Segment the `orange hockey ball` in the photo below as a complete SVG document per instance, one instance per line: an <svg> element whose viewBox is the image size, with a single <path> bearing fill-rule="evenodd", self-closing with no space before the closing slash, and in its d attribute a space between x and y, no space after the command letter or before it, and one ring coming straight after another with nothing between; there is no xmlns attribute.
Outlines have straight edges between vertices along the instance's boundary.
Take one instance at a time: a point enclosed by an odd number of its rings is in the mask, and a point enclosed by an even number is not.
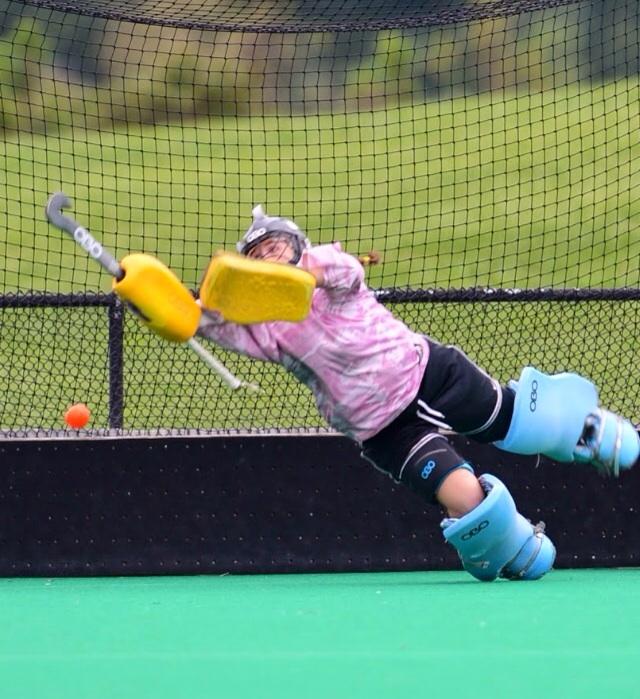
<svg viewBox="0 0 640 699"><path fill-rule="evenodd" d="M68 408L64 415L64 420L67 425L75 429L83 428L88 423L91 416L91 412L85 403L76 403Z"/></svg>

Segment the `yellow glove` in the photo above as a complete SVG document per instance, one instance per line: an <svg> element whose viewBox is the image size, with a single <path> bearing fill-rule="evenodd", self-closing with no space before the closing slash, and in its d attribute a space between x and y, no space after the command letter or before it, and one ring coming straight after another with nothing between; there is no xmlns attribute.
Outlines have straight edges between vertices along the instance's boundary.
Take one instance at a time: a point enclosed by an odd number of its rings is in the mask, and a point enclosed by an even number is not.
<svg viewBox="0 0 640 699"><path fill-rule="evenodd" d="M316 280L309 272L291 265L251 259L234 253L222 252L216 254L210 262L202 282L199 295L202 306L207 309L218 311L225 320L241 324L250 324L271 321L284 321L297 322L302 320L308 315Z"/></svg>

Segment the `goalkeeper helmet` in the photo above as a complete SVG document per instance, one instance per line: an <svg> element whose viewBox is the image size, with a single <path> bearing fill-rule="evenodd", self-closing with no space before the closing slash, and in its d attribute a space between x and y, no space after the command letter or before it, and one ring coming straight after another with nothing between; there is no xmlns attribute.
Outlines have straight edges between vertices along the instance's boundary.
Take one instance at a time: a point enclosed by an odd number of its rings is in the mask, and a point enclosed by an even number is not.
<svg viewBox="0 0 640 699"><path fill-rule="evenodd" d="M257 205L252 211L253 217L253 222L236 246L237 251L245 256L257 245L270 237L281 236L287 236L293 250L293 257L289 262L294 265L298 263L304 250L311 247L311 243L302 230L291 220L283 218L267 216L261 205Z"/></svg>

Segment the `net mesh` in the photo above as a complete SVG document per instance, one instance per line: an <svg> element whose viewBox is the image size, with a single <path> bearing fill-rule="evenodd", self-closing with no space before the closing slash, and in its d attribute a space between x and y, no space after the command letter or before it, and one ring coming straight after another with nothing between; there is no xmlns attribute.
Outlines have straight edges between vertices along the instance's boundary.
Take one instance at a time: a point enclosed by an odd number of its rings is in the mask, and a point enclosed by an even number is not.
<svg viewBox="0 0 640 699"><path fill-rule="evenodd" d="M261 202L269 213L293 218L316 244L337 240L354 255L378 250L384 262L368 271L368 284L414 329L458 346L503 382L529 363L545 371L576 370L597 382L604 403L639 421L640 374L633 359L638 332L640 140L639 42L640 8L635 0L562 1L558 0L398 2L301 1L15 2L0 1L0 227L0 429L5 436L46 435L63 428L63 409L76 400L90 404L94 432L324 430L309 392L279 368L215 350L232 371L264 388L260 395L229 391L185 346L168 345L141 326L110 292L110 277L65 235L48 224L43 211L50 192L62 190L74 200L72 214L118 258L139 250L159 256L194 291L214 250L231 248L250 222L252 206Z"/></svg>

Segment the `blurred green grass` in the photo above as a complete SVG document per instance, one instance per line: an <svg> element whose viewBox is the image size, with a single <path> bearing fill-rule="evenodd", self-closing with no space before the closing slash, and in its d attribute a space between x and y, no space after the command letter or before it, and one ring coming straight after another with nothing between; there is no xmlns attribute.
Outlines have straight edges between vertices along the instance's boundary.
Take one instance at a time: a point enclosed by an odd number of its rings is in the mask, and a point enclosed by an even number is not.
<svg viewBox="0 0 640 699"><path fill-rule="evenodd" d="M0 144L0 167L7 174L0 188L0 223L6 232L0 240L2 292L110 290L109 277L65 236L47 224L42 210L50 192L62 189L75 200L71 213L119 257L140 250L157 255L194 289L213 249L232 246L249 222L252 205L263 202L267 211L296 218L315 242L342 241L349 252L382 251L385 264L368 272L372 287L617 287L639 285L640 84L636 78L598 86L577 84L536 94L491 93L370 112L321 115L217 118L180 125L137 126L113 132L72 129L49 137L21 132ZM264 397L252 399L230 395L183 348L167 347L128 320L126 354L128 427L270 427L321 424L303 391L303 398L284 375L226 356L241 372L257 372L271 391ZM45 312L44 333L24 330L21 318L32 311L12 311L17 319L4 323L0 343L0 391L5 395L2 427L58 425L61 403L94 390L96 377L73 369L80 357L105 359L104 320L75 322L72 331L60 329L55 311ZM479 313L461 323L451 313L416 310L412 323L417 329L465 346L472 356L484 356L492 341L483 331L488 319ZM522 356L505 362L491 353L485 366L502 377L531 359L517 335L522 318L510 310L512 327L507 342L519 346ZM543 369L583 361L579 334L568 350L545 356ZM104 387L94 423L106 425ZM603 360L595 377L607 385L610 366ZM540 305L541 320L554 311ZM547 345L557 344L556 337L548 333Z"/></svg>
<svg viewBox="0 0 640 699"><path fill-rule="evenodd" d="M386 251L385 265L372 278L372 284L395 286L615 286L638 283L640 201L635 195L640 179L640 91L638 82L629 80L593 87L577 85L533 95L494 93L364 113L304 116L211 119L183 126L145 126L117 132L71 130L56 136L21 135L0 144L0 167L8 174L2 189L2 223L8 235L0 242L0 253L6 262L3 291L36 289L58 291L107 288L98 270L84 269L75 249L45 222L41 211L50 192L61 188L75 199L75 214L121 256L137 249L160 255L189 285L195 285L213 247L233 244L250 219L251 206L262 201L270 211L295 217L315 241L342 240L355 250L376 246Z"/></svg>

